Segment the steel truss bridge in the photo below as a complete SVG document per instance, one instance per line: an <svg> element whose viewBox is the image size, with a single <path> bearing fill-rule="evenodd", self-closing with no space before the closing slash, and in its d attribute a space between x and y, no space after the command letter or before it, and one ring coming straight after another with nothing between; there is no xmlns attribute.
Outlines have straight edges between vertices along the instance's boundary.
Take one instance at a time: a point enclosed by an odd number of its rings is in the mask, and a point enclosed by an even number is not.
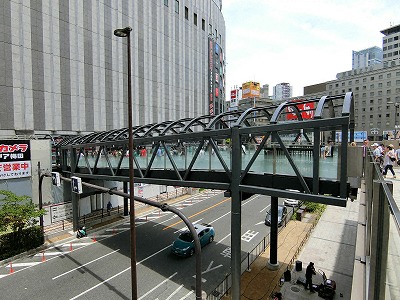
<svg viewBox="0 0 400 300"><path fill-rule="evenodd" d="M86 182L102 180L129 182L129 174L128 155L134 155L134 182L139 183L225 190L232 199L231 218L232 238L231 242L232 296L240 295L241 201L253 194L271 195L272 220L271 233L271 265L277 264L277 223L273 216L277 216L278 198L282 197L339 206L345 206L350 189L347 174L347 144L352 141L354 129L354 114L353 93L340 95L284 102L280 104L250 108L245 111L224 112L218 115L208 115L133 127L134 149L130 151L128 144L129 127L65 139L57 144L58 166L64 177L77 176ZM333 142L333 156L321 157L321 145L327 141L328 136ZM334 141L338 131L342 142Z"/></svg>

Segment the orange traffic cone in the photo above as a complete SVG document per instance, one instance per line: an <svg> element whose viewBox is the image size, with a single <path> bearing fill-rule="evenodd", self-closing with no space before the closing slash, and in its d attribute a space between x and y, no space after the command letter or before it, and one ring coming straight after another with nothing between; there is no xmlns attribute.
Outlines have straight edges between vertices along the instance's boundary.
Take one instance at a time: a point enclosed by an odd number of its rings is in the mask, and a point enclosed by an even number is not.
<svg viewBox="0 0 400 300"><path fill-rule="evenodd" d="M15 273L14 272L14 270L12 266L12 262L11 261L9 267L10 265L10 269L9 274Z"/></svg>
<svg viewBox="0 0 400 300"><path fill-rule="evenodd" d="M42 260L40 261L45 262L46 260L45 255L43 250L42 255Z"/></svg>
<svg viewBox="0 0 400 300"><path fill-rule="evenodd" d="M70 242L70 250L69 248L70 252L72 252L73 248L72 247L72 242Z"/></svg>
<svg viewBox="0 0 400 300"><path fill-rule="evenodd" d="M96 242L96 235L94 234L93 238L93 242Z"/></svg>

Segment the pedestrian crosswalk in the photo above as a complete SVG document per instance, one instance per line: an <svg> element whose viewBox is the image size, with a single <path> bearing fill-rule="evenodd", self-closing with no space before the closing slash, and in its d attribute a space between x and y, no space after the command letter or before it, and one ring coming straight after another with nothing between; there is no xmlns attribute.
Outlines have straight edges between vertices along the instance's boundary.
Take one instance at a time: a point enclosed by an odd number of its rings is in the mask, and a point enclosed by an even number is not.
<svg viewBox="0 0 400 300"><path fill-rule="evenodd" d="M95 242L112 236L119 233L130 229L130 222L126 222L110 228L107 228L81 239L75 239L75 233L71 231L71 235L70 242L47 248L33 255L26 256L15 260L15 263L10 260L0 262L0 280L5 277L15 273L39 264L57 257L67 255L67 254L87 246ZM223 192L216 190L206 190L206 191L196 194L189 198L171 205L179 209L187 207L219 194ZM172 215L168 220L176 218L176 216L170 212L163 212L160 210L154 210L154 211L140 216L135 219L135 225L138 226L146 222L151 221L168 215Z"/></svg>

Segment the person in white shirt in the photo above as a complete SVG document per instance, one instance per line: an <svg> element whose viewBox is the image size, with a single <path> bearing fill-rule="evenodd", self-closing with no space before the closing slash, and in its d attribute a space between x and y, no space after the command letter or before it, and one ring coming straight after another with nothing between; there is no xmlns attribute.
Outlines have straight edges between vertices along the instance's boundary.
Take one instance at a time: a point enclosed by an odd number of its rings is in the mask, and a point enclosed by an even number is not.
<svg viewBox="0 0 400 300"><path fill-rule="evenodd" d="M384 169L383 170L383 175L385 179L386 177L387 171L390 170L393 176L393 178L397 178L393 169L393 164L396 160L396 155L394 151L393 146L391 143L390 145L386 146L386 150L385 152L383 165Z"/></svg>

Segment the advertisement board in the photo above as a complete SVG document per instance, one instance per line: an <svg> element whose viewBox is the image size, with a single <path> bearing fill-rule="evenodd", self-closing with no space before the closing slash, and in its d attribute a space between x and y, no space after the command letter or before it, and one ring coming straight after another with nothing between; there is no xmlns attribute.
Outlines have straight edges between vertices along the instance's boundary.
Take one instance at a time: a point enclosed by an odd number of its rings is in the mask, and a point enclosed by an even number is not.
<svg viewBox="0 0 400 300"><path fill-rule="evenodd" d="M314 107L315 107L313 102L307 102L309 103L304 103L296 105L296 106L301 112L301 117L302 115L303 120L308 119L313 119L314 115ZM289 120L297 120L297 116L294 108L289 106L287 109L286 119ZM304 101L300 99L298 100L292 100L289 102L297 102Z"/></svg>
<svg viewBox="0 0 400 300"><path fill-rule="evenodd" d="M260 97L260 84L257 82L250 81L242 84L242 98Z"/></svg>
<svg viewBox="0 0 400 300"><path fill-rule="evenodd" d="M30 140L0 140L0 179L7 179L27 177L31 177L31 163Z"/></svg>

